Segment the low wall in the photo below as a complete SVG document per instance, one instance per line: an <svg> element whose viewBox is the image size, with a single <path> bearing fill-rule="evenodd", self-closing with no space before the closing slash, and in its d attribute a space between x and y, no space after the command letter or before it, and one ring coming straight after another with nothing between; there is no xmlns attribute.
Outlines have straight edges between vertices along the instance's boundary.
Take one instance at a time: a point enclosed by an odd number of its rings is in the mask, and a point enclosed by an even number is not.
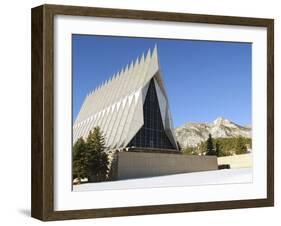
<svg viewBox="0 0 281 226"><path fill-rule="evenodd" d="M230 168L248 168L252 167L252 155L251 153L249 154L244 154L231 156L221 157L218 158L218 164L220 165L225 164L229 164L230 166Z"/></svg>
<svg viewBox="0 0 281 226"><path fill-rule="evenodd" d="M188 155L178 154L156 153L134 152L120 152L117 157L118 161L117 166L117 175L118 179L125 179L147 177L167 175L172 174L192 172L214 170L218 170L217 157L215 156L202 156Z"/></svg>

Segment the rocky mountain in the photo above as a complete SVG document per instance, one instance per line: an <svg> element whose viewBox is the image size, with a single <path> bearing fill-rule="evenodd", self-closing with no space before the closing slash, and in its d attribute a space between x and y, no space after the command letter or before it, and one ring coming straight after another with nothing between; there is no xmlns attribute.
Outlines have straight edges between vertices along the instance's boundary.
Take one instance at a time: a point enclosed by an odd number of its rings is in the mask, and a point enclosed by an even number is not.
<svg viewBox="0 0 281 226"><path fill-rule="evenodd" d="M213 138L219 138L236 137L240 136L251 138L251 126L247 125L248 126L242 126L222 117L220 117L212 122L208 123L187 123L182 126L175 128L175 134L176 138L182 148L189 147L194 147L203 141L207 140L209 134L211 134Z"/></svg>

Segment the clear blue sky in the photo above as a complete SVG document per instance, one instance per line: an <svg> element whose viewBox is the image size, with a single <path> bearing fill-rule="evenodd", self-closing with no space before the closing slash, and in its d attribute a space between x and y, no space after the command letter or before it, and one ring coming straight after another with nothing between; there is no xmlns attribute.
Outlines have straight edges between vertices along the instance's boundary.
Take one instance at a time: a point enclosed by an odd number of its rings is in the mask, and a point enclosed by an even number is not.
<svg viewBox="0 0 281 226"><path fill-rule="evenodd" d="M218 117L222 116L239 124L251 124L251 56L252 48L250 43L215 42L207 41L178 40L164 39L140 38L117 37L101 36L79 35L72 35L73 73L73 121L76 118L84 99L87 94L102 82L109 78L127 64L157 44L161 69L167 91L174 124L175 128L187 122L208 122L212 121Z"/></svg>

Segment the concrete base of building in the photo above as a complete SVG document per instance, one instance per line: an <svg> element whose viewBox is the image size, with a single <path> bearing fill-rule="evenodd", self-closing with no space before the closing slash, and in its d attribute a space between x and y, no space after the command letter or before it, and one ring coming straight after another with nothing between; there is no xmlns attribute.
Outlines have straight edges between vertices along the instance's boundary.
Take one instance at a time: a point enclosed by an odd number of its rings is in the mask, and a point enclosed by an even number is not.
<svg viewBox="0 0 281 226"><path fill-rule="evenodd" d="M116 153L115 172L115 179L120 180L127 179L148 177L168 175L182 173L197 172L201 171L218 170L217 156L204 156L186 155L175 153L169 153L137 152L128 152L120 152Z"/></svg>

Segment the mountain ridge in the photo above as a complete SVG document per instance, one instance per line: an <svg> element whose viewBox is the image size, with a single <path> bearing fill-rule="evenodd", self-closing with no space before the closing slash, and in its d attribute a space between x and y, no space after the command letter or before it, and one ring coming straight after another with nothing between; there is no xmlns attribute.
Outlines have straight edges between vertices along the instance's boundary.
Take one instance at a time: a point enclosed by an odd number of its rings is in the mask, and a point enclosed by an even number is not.
<svg viewBox="0 0 281 226"><path fill-rule="evenodd" d="M202 142L206 141L210 133L213 138L223 138L238 137L240 136L250 138L251 136L251 126L249 125L243 126L236 123L223 117L217 117L214 121L210 122L189 122L179 127L175 128L175 133L176 139L182 148L191 147L195 147Z"/></svg>

